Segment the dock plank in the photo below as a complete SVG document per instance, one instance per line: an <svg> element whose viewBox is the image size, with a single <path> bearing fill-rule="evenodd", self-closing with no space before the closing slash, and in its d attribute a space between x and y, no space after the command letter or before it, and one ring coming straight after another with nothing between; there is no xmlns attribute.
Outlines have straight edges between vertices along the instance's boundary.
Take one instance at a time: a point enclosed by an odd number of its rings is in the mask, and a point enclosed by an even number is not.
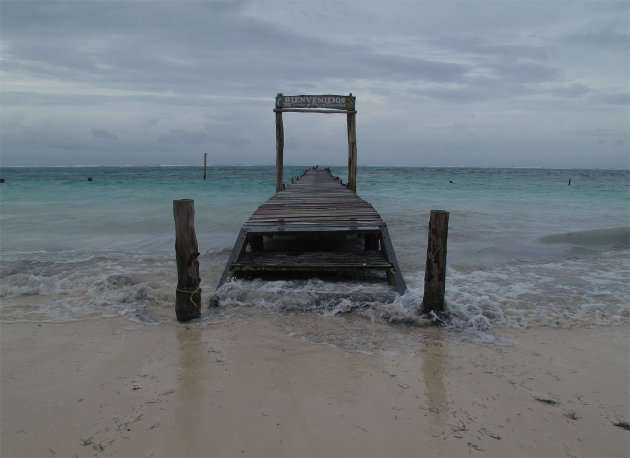
<svg viewBox="0 0 630 458"><path fill-rule="evenodd" d="M261 224L274 225L301 225L305 224L316 225L329 225L332 221L342 225L365 226L377 226L385 224L378 212L371 205L345 186L327 170L311 168L308 172L284 190L277 193L255 211L244 225L251 226Z"/></svg>

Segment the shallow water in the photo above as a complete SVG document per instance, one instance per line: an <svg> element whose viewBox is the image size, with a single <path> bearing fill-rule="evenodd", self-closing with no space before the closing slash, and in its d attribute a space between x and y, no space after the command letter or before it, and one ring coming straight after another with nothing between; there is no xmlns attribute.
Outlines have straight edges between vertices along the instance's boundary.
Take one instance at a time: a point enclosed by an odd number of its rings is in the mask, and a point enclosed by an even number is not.
<svg viewBox="0 0 630 458"><path fill-rule="evenodd" d="M521 169L427 168L358 168L357 193L374 205L387 222L401 268L409 289L402 297L383 282L302 280L279 281L235 280L218 291L224 305L218 310L205 310L204 320L255 310L265 313L349 314L384 322L422 324L415 316L422 297L428 219L431 208L450 211L446 302L452 317L450 327L482 331L498 326L584 326L630 323L629 301L630 267L630 173L626 171ZM213 294L239 229L255 208L273 194L275 176L274 167L211 167L206 182L199 167L95 167L91 168L4 168L0 174L7 181L0 186L0 239L2 258L0 269L1 320L8 321L67 321L119 315L147 324L173 320L176 277L172 200L194 198L204 303ZM304 167L287 167L284 182L303 171ZM333 173L345 177L345 168L333 167Z"/></svg>

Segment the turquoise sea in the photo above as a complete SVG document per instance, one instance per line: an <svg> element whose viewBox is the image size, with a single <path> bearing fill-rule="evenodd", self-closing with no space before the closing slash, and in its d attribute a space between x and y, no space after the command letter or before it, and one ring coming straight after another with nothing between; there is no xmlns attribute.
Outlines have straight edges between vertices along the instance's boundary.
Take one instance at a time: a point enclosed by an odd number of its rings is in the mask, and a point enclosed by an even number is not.
<svg viewBox="0 0 630 458"><path fill-rule="evenodd" d="M389 228L400 266L410 290L400 297L384 283L326 282L317 279L282 281L236 280L220 290L223 306L218 310L204 308L203 323L225 314L256 310L266 313L351 313L374 320L398 322L414 316L422 298L428 222L432 208L450 211L446 296L454 328L483 332L494 327L619 325L630 323L630 172L626 170L358 167L357 193L379 210ZM201 167L138 167L1 168L0 175L6 181L0 185L0 318L4 321L66 321L118 316L149 324L175 320L174 308L176 277L172 200L186 198L195 200L195 226L201 254L202 298L206 303L213 294L241 225L259 205L274 194L275 185L274 166L210 166L206 181ZM305 171L305 167L284 167L285 182ZM331 166L333 174L346 178L346 168ZM321 292L328 293L329 300L316 299Z"/></svg>

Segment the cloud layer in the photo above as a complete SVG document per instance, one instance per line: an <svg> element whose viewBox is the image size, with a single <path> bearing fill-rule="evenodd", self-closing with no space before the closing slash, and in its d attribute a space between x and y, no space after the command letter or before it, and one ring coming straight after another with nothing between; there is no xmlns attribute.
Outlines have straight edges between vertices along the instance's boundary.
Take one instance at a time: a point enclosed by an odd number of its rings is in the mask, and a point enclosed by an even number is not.
<svg viewBox="0 0 630 458"><path fill-rule="evenodd" d="M3 1L0 7L0 39L1 165L148 164L199 164L206 152L211 163L248 164L273 163L275 156L274 97L277 92L288 94L353 93L357 98L357 129L360 165L589 167L629 168L630 5L625 1L571 2L424 1L362 2L227 2L213 1L109 2ZM308 165L312 163L344 164L348 153L343 115L285 114L285 163Z"/></svg>

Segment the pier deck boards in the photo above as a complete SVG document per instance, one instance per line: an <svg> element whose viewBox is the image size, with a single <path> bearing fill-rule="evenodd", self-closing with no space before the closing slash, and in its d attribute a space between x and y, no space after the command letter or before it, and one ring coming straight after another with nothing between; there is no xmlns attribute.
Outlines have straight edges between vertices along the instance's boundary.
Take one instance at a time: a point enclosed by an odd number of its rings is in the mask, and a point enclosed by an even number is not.
<svg viewBox="0 0 630 458"><path fill-rule="evenodd" d="M288 228L295 225L304 226L338 226L343 227L364 226L380 226L385 224L376 210L367 202L360 198L326 170L310 169L296 182L283 191L277 193L257 209L245 224L247 226L272 225L276 226L284 225Z"/></svg>
<svg viewBox="0 0 630 458"><path fill-rule="evenodd" d="M240 232L218 287L222 285L234 275L270 272L351 272L361 270L378 270L386 272L390 283L401 293L406 289L385 223L377 211L371 205L345 186L326 169L313 168L284 190L278 192L255 211L244 225Z"/></svg>

